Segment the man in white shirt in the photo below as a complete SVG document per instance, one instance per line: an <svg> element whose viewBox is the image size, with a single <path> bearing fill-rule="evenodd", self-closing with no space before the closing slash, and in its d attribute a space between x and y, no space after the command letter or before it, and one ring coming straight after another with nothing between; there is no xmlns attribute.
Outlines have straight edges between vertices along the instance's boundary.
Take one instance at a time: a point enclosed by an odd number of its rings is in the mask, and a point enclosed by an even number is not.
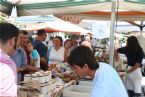
<svg viewBox="0 0 145 97"><path fill-rule="evenodd" d="M109 65L105 63L100 63L98 64L96 60L95 56L92 50L88 47L83 46L79 46L72 50L72 51L69 57L68 58L68 62L72 68L81 78L86 76L90 76L93 80L94 83L92 92L91 97L128 97L126 90L119 76L115 70L114 68L113 68Z"/></svg>

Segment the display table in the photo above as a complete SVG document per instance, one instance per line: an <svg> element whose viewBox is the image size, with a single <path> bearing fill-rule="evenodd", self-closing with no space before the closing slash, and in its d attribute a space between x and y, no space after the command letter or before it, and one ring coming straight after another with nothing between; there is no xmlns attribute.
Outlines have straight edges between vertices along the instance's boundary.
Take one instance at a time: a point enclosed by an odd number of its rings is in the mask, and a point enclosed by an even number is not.
<svg viewBox="0 0 145 97"><path fill-rule="evenodd" d="M59 84L61 83L53 80L48 83L45 83L41 84L37 81L32 81L27 83L23 82L20 82L24 84L22 85L18 85L19 88L18 89L19 96L17 97L31 97L33 94L33 96L35 95L36 97L36 95L32 93L35 92L40 96L37 96L38 97L61 97L62 95L62 93L63 89L72 85L76 84L76 81L75 80L71 80L70 82L62 84ZM31 93L31 96L30 95Z"/></svg>
<svg viewBox="0 0 145 97"><path fill-rule="evenodd" d="M64 88L69 87L71 85L76 84L76 79L77 81L78 77L75 73L76 72L71 71L69 66L62 64L59 66L58 64L58 67L53 68L49 69L51 68L48 69L52 71L43 71L41 70L37 72L35 72L32 74L25 74L24 79L24 81L18 85L19 89L18 89L20 96L22 93L22 96L19 97L34 97L32 96L34 95L36 97L60 97L62 96L62 92ZM37 94L36 96L33 92L34 90ZM31 94L31 96L28 95ZM24 96L23 95L24 94Z"/></svg>

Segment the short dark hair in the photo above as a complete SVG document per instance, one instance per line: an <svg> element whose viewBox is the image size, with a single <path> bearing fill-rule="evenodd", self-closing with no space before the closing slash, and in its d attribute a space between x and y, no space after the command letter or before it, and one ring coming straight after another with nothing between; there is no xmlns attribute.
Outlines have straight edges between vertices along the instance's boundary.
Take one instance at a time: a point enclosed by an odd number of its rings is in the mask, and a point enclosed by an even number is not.
<svg viewBox="0 0 145 97"><path fill-rule="evenodd" d="M33 42L32 42L28 40L27 43L28 45L30 43L33 47Z"/></svg>
<svg viewBox="0 0 145 97"><path fill-rule="evenodd" d="M42 35L46 33L47 32L43 29L41 29L37 31L37 35Z"/></svg>
<svg viewBox="0 0 145 97"><path fill-rule="evenodd" d="M95 69L99 68L99 64L97 62L94 54L92 50L88 47L83 46L79 46L75 48L74 48L71 52L69 56L67 61L69 62L67 63L73 67L74 65L78 65L79 67L83 68L83 67L86 63L91 70L97 70Z"/></svg>
<svg viewBox="0 0 145 97"><path fill-rule="evenodd" d="M19 34L19 31L17 27L10 23L0 23L0 41L1 43L5 43L9 40L14 37L18 38Z"/></svg>
<svg viewBox="0 0 145 97"><path fill-rule="evenodd" d="M28 35L28 32L25 30L20 30L20 33L26 35Z"/></svg>

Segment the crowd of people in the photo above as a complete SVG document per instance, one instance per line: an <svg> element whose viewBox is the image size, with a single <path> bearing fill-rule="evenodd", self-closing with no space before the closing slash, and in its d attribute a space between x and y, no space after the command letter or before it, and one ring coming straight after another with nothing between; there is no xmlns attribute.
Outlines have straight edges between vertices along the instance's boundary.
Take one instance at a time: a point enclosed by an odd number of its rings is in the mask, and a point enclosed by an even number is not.
<svg viewBox="0 0 145 97"><path fill-rule="evenodd" d="M11 57L11 59L15 62L17 69L17 83L24 80L24 75L30 73L36 72L37 71L42 70L46 71L51 64L55 64L58 65L62 63L67 62L67 57L68 57L71 50L76 46L78 46L78 44L76 44L77 41L69 39L67 39L64 43L62 37L58 36L54 37L52 41L52 45L48 47L48 46L43 43L45 40L47 36L46 31L43 29L39 29L41 30L38 30L36 39L32 40L34 41L29 40L29 35L27 31L25 30L20 30L19 33L19 42L15 52L14 53ZM73 45L74 42L74 47Z"/></svg>
<svg viewBox="0 0 145 97"><path fill-rule="evenodd" d="M32 41L29 40L29 36L28 32L24 30L20 30L20 31L13 25L9 23L0 23L0 71L2 71L0 74L0 97L2 96L17 97L17 83L24 80L24 75L26 74L30 74L37 71L42 70L47 71L50 66L54 64L57 65L67 62L71 67L73 71L75 71L80 77L80 78L84 77L89 76L93 79L94 83L94 86L92 92L92 96L90 97L128 97L129 93L129 97L140 97L141 95L141 72L140 68L142 64L141 63L141 62L143 58L143 52L137 40L134 36L128 38L126 47L121 48L117 49L116 52L125 54L127 56L128 62L127 81L129 86L128 86L127 90L128 90L128 95L127 93L125 88L118 74L113 67L112 67L105 63L97 62L96 58L90 43L88 40L84 41L79 45L76 40L72 39L68 39L64 42L62 38L63 37L57 36L52 39L52 45L48 47L42 42L46 40L47 35L44 29L37 30L37 38Z"/></svg>

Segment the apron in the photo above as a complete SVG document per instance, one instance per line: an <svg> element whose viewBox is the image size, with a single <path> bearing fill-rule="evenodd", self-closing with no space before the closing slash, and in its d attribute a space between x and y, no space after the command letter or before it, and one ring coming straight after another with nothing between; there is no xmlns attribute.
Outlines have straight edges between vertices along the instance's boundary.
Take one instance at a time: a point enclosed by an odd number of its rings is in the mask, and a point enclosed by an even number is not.
<svg viewBox="0 0 145 97"><path fill-rule="evenodd" d="M127 90L131 90L135 92L136 93L141 93L141 87L142 77L141 68L138 68L132 72L127 74L126 77L126 88ZM128 65L128 70L133 67L129 66Z"/></svg>

